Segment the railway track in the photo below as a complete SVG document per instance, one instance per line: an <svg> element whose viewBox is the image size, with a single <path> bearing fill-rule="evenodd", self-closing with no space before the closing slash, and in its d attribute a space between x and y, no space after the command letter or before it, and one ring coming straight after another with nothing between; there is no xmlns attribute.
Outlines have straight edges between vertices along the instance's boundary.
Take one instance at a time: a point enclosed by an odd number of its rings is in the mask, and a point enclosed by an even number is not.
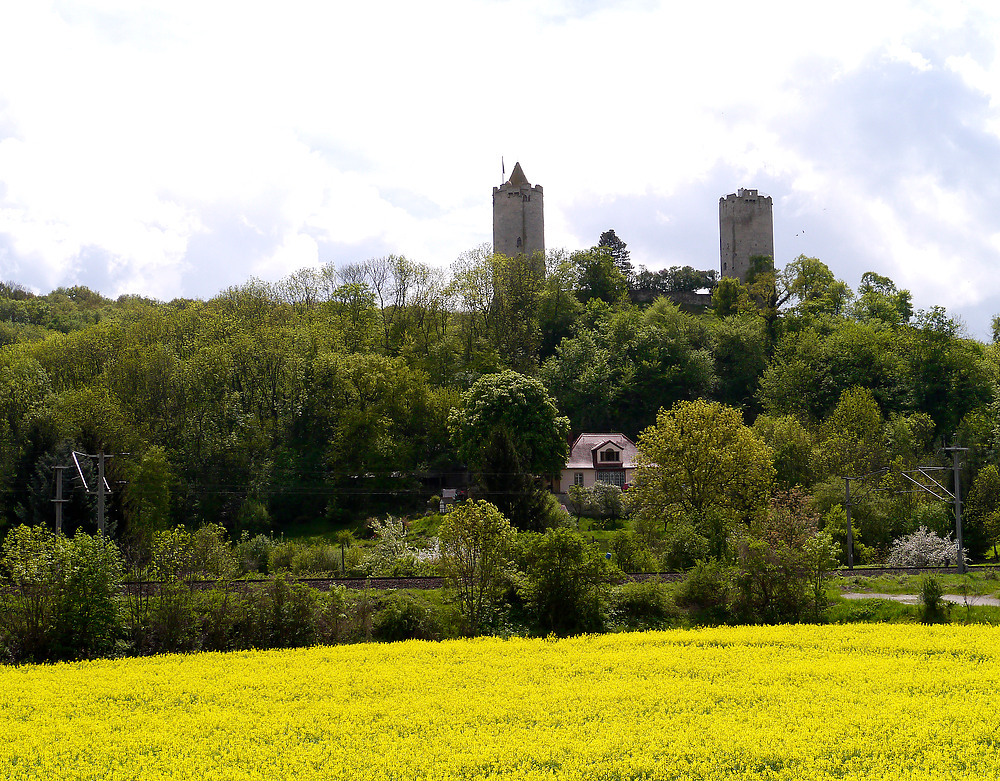
<svg viewBox="0 0 1000 781"><path fill-rule="evenodd" d="M441 588L444 584L443 577L374 577L370 578L290 578L295 581L322 591L328 591L335 585L354 590L372 589L379 590L421 589L428 590ZM935 567L931 568L860 568L851 570L844 568L834 571L835 575L845 578L852 577L876 577L890 575L957 574L957 567ZM202 580L186 581L191 590L207 590L223 587L236 590L244 590L267 585L269 578L235 580L223 582L216 580ZM655 579L664 582L676 582L684 578L685 572L661 572L657 573L630 573L625 576L636 583ZM156 593L162 584L158 582L132 582L123 585L123 591L131 594L140 593ZM974 567L973 572L994 572L1000 579L1000 567Z"/></svg>

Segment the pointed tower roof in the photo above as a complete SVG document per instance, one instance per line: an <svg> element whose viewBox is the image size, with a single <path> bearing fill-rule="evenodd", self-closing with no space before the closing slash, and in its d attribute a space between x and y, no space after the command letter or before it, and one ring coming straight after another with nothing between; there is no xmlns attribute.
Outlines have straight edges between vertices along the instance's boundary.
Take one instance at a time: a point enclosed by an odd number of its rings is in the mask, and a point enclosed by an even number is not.
<svg viewBox="0 0 1000 781"><path fill-rule="evenodd" d="M516 186L520 186L530 184L524 174L519 162L517 162L507 183L508 184Z"/></svg>

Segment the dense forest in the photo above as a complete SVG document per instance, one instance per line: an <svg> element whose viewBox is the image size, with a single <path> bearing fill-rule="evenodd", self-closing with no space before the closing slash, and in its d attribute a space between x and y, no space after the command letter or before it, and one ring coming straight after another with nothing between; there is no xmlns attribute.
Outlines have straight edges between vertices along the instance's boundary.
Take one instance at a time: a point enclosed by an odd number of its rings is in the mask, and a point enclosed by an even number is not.
<svg viewBox="0 0 1000 781"><path fill-rule="evenodd" d="M621 431L634 439L677 401L705 399L735 408L771 450L778 485L805 493L828 524L836 525L846 478L879 473L858 496L855 516L860 550L874 550L920 525L947 533L948 508L922 494L897 490L907 469L951 463L939 451L943 445L962 445L970 553L982 557L993 540L1000 481L996 470L998 349L969 338L942 308L913 312L909 293L875 272L866 273L853 289L818 259L799 257L780 270L761 257L746 284L685 267L656 272L632 268L625 245L609 232L598 246L578 252L553 251L543 259L495 257L486 246L465 253L448 269L435 269L395 255L345 266L304 269L273 285L255 279L206 301L179 299L164 303L132 295L112 300L81 286L35 296L12 281L0 285L0 525L53 523L57 467L71 467L65 474L64 529L95 530L97 453L107 453L108 528L123 540L180 524L221 523L231 534L291 531L321 521L345 525L379 512L413 513L444 485L458 485L466 469L449 431L449 416L478 378L509 369L542 381L575 435L584 431ZM684 311L670 295L707 287L715 291L705 311Z"/></svg>

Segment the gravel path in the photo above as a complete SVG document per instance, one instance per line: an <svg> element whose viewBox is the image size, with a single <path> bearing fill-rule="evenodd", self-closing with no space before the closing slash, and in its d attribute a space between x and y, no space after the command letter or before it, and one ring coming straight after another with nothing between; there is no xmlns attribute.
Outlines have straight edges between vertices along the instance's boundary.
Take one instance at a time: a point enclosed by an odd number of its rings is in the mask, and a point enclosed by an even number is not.
<svg viewBox="0 0 1000 781"><path fill-rule="evenodd" d="M863 593L847 592L840 595L844 598L853 600L870 599L885 599L910 604L920 604L920 595L905 594ZM1000 606L1000 599L989 596L968 595L967 599L970 605L977 605ZM958 594L942 594L942 600L958 604L965 604L966 597Z"/></svg>

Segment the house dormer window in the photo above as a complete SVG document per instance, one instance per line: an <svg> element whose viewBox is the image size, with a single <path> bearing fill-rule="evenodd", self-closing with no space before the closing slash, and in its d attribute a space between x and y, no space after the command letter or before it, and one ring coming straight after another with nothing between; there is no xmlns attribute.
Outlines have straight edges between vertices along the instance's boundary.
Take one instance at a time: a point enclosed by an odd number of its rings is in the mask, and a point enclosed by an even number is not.
<svg viewBox="0 0 1000 781"><path fill-rule="evenodd" d="M610 448L600 452L599 460L602 462L620 462L620 456L618 452Z"/></svg>

